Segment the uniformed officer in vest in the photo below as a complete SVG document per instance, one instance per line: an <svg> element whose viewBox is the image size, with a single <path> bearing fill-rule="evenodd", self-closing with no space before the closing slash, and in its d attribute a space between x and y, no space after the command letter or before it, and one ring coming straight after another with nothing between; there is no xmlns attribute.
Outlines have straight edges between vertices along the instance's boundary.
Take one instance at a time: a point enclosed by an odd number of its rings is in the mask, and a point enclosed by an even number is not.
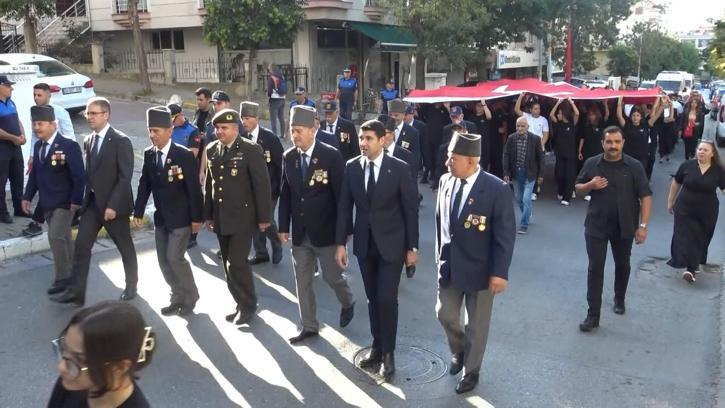
<svg viewBox="0 0 725 408"><path fill-rule="evenodd" d="M31 117L34 133L38 138L33 150L33 165L30 172L24 196L21 202L22 210L27 214L31 214L30 205L36 193L40 194L38 206L48 224L48 241L53 255L55 278L47 293L51 295L63 292L72 282L72 249L71 227L73 216L82 203L85 185L85 173L81 149L76 141L58 133L54 109L47 105L31 106Z"/></svg>
<svg viewBox="0 0 725 408"><path fill-rule="evenodd" d="M278 202L282 174L283 148L279 138L269 129L260 126L258 118L259 104L249 101L243 101L240 106L240 116L246 131L245 137L258 144L262 147L270 179L272 199L272 215ZM273 217L271 225L265 232L255 231L253 240L254 255L248 258L249 264L254 265L265 262L269 262L270 258L266 243L268 238L272 248L272 263L276 265L282 261L282 246L278 236L277 226Z"/></svg>
<svg viewBox="0 0 725 408"><path fill-rule="evenodd" d="M196 158L188 148L172 141L172 114L169 108L160 106L147 109L147 125L150 139L153 145L145 150L141 176L134 208L134 225L141 226L146 205L152 193L156 210L154 214L155 237L158 262L164 278L171 288L171 297L169 305L160 309L163 315L177 315L184 316L192 313L199 296L194 280L191 267L185 256L188 241L192 233L198 232L203 222L203 200L201 188L197 177Z"/></svg>
<svg viewBox="0 0 725 408"><path fill-rule="evenodd" d="M293 344L318 335L319 325L316 314L316 304L314 288L314 272L318 259L321 267L323 279L334 291L341 305L340 326L345 328L354 316L354 298L344 271L335 261L337 211L345 164L338 150L315 139L315 112L313 108L298 106L291 110L291 136L295 146L285 152L285 169L283 173L279 210L280 238L286 243L292 230L292 254L302 330L288 341Z"/></svg>
<svg viewBox="0 0 725 408"><path fill-rule="evenodd" d="M225 318L231 323L238 316L235 324L245 324L251 320L257 309L257 301L251 268L247 261L253 234L256 230L264 232L271 225L272 215L271 188L264 154L261 146L241 136L239 126L239 113L230 109L224 109L216 113L212 121L217 139L207 146L207 167L205 183L205 217L208 227L216 233L219 241L228 287L237 305L236 310Z"/></svg>

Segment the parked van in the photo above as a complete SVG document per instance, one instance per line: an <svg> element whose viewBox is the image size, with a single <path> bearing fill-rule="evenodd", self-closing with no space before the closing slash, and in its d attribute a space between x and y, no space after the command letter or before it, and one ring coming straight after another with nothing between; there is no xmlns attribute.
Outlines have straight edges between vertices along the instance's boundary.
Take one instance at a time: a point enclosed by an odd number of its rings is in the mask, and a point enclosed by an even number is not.
<svg viewBox="0 0 725 408"><path fill-rule="evenodd" d="M686 86L686 82L685 73L678 71L662 71L657 75L655 83L662 89L669 94L672 93L676 93L681 94L686 87L689 92L689 87Z"/></svg>

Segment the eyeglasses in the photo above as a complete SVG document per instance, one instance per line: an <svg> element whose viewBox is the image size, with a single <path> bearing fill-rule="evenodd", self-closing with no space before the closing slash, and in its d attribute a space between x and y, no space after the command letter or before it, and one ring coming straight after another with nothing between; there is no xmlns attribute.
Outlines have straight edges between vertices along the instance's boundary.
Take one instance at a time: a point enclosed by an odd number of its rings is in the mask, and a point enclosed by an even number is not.
<svg viewBox="0 0 725 408"><path fill-rule="evenodd" d="M75 379L79 377L81 373L88 370L88 367L82 366L77 362L69 358L64 355L66 349L65 344L65 337L60 337L51 341L54 352L59 361L59 362L63 362L68 375L71 379Z"/></svg>
<svg viewBox="0 0 725 408"><path fill-rule="evenodd" d="M86 111L85 113L84 111L84 116L87 117L102 115L103 114L108 112L105 111L100 111L96 112L90 111Z"/></svg>

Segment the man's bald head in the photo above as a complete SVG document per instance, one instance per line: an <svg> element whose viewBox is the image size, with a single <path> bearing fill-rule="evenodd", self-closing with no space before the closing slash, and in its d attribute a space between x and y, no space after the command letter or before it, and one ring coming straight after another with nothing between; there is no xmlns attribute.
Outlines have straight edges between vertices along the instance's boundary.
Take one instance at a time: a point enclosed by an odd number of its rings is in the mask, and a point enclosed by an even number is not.
<svg viewBox="0 0 725 408"><path fill-rule="evenodd" d="M521 134L525 134L528 131L529 125L525 116L520 116L516 121L516 131Z"/></svg>

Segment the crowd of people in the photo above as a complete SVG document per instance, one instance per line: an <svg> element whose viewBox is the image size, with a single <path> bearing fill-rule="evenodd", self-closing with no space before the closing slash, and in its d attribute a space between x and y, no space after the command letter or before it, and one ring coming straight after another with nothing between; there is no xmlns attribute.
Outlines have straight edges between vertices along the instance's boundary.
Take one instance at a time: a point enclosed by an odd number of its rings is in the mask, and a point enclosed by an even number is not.
<svg viewBox="0 0 725 408"><path fill-rule="evenodd" d="M372 341L369 354L359 362L359 368L376 372L387 381L394 379L399 287L403 269L413 279L419 256L419 184L428 184L437 192L435 257L438 279L436 314L446 334L451 352L450 375L462 374L455 391L462 394L476 387L487 340L494 296L506 290L516 234L527 234L536 195L548 187L543 177L547 151L554 153L556 192L562 206L579 195L590 201L584 228L588 258L588 315L578 328L589 332L599 326L606 245L611 244L615 265L615 313L624 314L632 242L645 243L652 204L649 182L659 147L660 161L669 160L678 136L685 140L686 156L672 182L667 204L674 216L671 267L686 268L682 278L694 284L715 229L718 205L717 188L725 189L725 172L714 144L700 139L705 111L697 93L693 92L680 113L672 97L658 96L651 105L628 105L618 101L553 100L526 95L472 103L411 105L396 97L387 101L384 114L357 127L345 116L351 108L349 78L344 76L336 99L309 100L303 88L297 88L289 110L289 125L278 115L276 132L260 125L260 104L244 100L237 111L226 92L199 88L195 93L198 107L190 122L178 104L148 108L145 116L151 145L145 150L135 200L131 185L134 157L130 138L110 125L111 103L101 96L89 100L84 113L91 131L80 144L63 133L63 119L44 96L47 85L36 85L39 96L30 110L34 142L28 182L14 212L46 224L55 267L54 281L47 291L52 301L84 306L92 247L101 228L105 228L120 252L127 281L120 300L136 297L138 265L128 219L141 226L149 198L153 197L156 253L161 271L171 290L169 304L160 310L163 315L191 316L200 297L186 254L204 225L217 236L221 263L235 308L225 319L237 325L251 324L258 308L252 266L282 260L282 245L291 242L301 330L288 341L295 345L319 334L313 278L318 271L340 303L339 326L345 328L354 319L356 302L345 272L349 267L347 244L351 240L365 290ZM153 349L154 335L127 303L111 302L80 310L54 344L59 355L61 377L52 398L60 406L73 397L144 399L132 380ZM0 75L0 148L3 186L17 164L17 153L26 138L11 98L13 82ZM274 114L287 91L271 76L270 111ZM119 326L103 323L116 313L129 329L118 335ZM79 215L78 236L71 246L71 225ZM293 146L283 152L286 126ZM462 306L466 305L467 325L461 325ZM40 199L34 211L30 205L37 193ZM522 214L516 227L515 205ZM92 345L113 338L102 347ZM6 211L3 221L12 222Z"/></svg>

